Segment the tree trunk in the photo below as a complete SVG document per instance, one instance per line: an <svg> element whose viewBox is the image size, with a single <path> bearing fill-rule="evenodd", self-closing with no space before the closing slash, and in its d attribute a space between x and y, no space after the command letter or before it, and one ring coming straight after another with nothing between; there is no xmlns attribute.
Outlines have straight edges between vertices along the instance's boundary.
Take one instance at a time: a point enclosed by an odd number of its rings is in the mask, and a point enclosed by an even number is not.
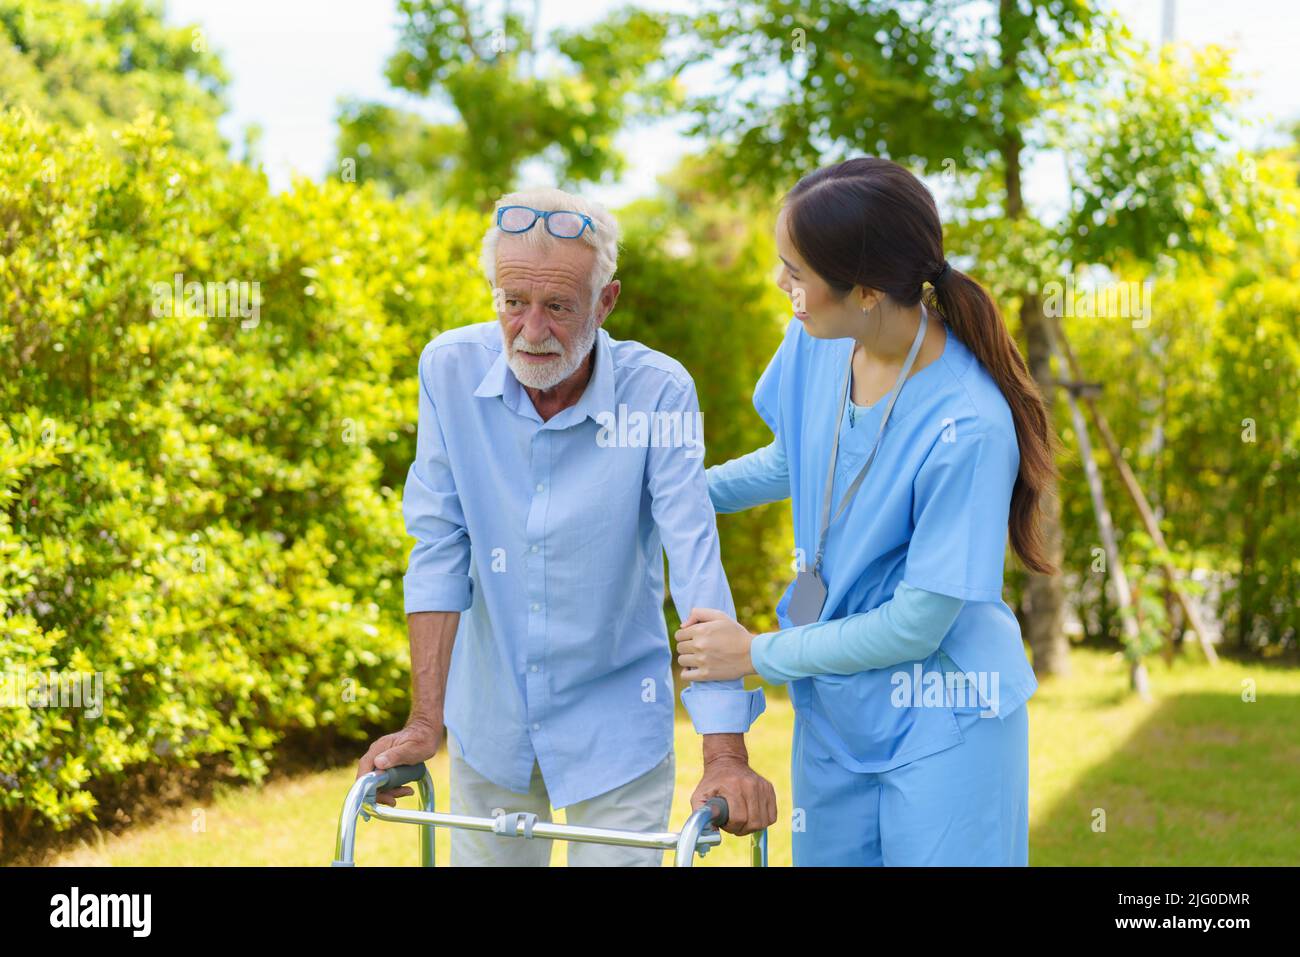
<svg viewBox="0 0 1300 957"><path fill-rule="evenodd" d="M1255 491L1259 488L1256 483L1242 512L1243 536L1240 551L1237 597L1239 615L1237 640L1238 648L1243 651L1251 646L1255 601L1256 563L1258 540L1255 522L1257 504Z"/></svg>
<svg viewBox="0 0 1300 957"><path fill-rule="evenodd" d="M1187 624L1185 613L1180 605L1172 583L1167 581L1162 591L1162 596L1168 624L1166 640L1162 648L1162 654L1166 663L1172 666L1177 655L1181 652L1183 639Z"/></svg>
<svg viewBox="0 0 1300 957"><path fill-rule="evenodd" d="M1048 576L1028 571L1022 602L1023 631L1031 649L1034 671L1039 675L1064 675L1069 673L1068 642L1063 630L1064 590L1060 575ZM1045 332L1041 301L1036 291L1025 290L1021 300L1020 317L1027 344L1026 361L1046 404L1050 420L1055 389L1050 358L1050 344ZM1024 86L1019 70L1028 27L1017 0L999 0L999 24L1000 64L1007 72L1007 99L1014 102ZM1010 116L999 147L1002 160L1005 191L1005 215L1015 221L1025 214L1021 177L1021 156L1024 144L1019 132L1019 117ZM1040 521L1048 560L1059 569L1063 556L1060 502L1053 494L1042 503Z"/></svg>
<svg viewBox="0 0 1300 957"><path fill-rule="evenodd" d="M1039 675L1065 675L1069 673L1069 645L1063 629L1065 604L1063 581L1059 575L1050 576L1028 571L1024 592L1023 608L1025 637L1031 649L1035 673ZM1050 344L1045 330L1041 302L1037 294L1026 294L1022 300L1020 318L1027 345L1026 361L1050 413L1053 407L1054 379L1050 359ZM1064 554L1060 502L1055 494L1043 501L1040 520L1048 559L1059 568Z"/></svg>

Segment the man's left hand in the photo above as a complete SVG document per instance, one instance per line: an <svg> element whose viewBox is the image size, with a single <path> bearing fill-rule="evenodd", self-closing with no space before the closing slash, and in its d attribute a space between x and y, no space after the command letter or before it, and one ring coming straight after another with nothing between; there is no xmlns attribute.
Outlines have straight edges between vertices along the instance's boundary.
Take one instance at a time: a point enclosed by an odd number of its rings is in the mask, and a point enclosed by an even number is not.
<svg viewBox="0 0 1300 957"><path fill-rule="evenodd" d="M732 755L720 755L707 759L702 778L691 797L692 810L702 808L710 797L720 796L726 799L728 806L728 822L722 829L732 834L741 835L752 833L772 825L777 818L777 805L775 792L771 783L751 769L746 758Z"/></svg>

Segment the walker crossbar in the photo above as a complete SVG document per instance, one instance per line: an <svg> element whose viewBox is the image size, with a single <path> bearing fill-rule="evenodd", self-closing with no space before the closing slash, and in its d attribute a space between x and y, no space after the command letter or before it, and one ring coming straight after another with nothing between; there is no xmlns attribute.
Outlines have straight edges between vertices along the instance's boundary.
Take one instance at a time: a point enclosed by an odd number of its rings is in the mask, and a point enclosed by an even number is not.
<svg viewBox="0 0 1300 957"><path fill-rule="evenodd" d="M717 828L727 822L728 810L725 800L716 796L689 816L681 831L646 832L543 822L531 814L515 812L492 818L435 812L433 780L423 763L370 772L357 779L349 790L340 816L333 867L354 867L357 817L421 825L420 850L421 866L434 867L435 828L444 827L495 833L505 839L547 839L675 851L674 867L691 867L696 852L702 856L723 839ZM376 804L377 792L390 789L416 782L421 807L420 811ZM765 830L753 833L750 859L752 866L767 866L767 842Z"/></svg>

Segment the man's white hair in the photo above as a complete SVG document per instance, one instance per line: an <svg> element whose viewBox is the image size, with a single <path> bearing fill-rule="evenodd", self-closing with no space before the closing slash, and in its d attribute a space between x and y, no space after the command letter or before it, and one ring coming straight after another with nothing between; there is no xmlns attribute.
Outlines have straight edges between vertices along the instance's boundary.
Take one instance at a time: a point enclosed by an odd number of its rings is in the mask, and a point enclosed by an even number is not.
<svg viewBox="0 0 1300 957"><path fill-rule="evenodd" d="M497 212L503 206L520 205L543 211L570 210L590 217L596 229L584 229L580 240L595 248L595 260L590 278L593 300L613 278L617 267L619 227L611 213L601 204L555 188L539 188L510 193L501 197L495 204L490 225L483 238L480 264L491 285L496 287L496 256L499 239L503 235L511 235L535 247L547 247L556 243L573 241L552 236L540 220L527 232L519 234L503 233L496 224Z"/></svg>

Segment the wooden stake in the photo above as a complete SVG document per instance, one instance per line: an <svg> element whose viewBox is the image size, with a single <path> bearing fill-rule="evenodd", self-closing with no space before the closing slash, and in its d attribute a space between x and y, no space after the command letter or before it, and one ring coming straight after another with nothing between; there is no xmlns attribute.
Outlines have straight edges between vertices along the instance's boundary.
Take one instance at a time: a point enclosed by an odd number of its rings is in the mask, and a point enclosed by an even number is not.
<svg viewBox="0 0 1300 957"><path fill-rule="evenodd" d="M1140 633L1134 610L1132 593L1119 553L1111 516L1105 501L1103 483L1092 449L1087 424L1073 389L1066 387L1066 393L1079 451L1091 495L1094 512L1106 557L1109 577L1114 588L1126 641L1130 647L1136 647L1140 639ZM1131 662L1130 673L1131 688L1144 699L1151 698L1147 670L1140 656ZM1045 325L1050 349L1057 362L1064 363L1050 317Z"/></svg>
<svg viewBox="0 0 1300 957"><path fill-rule="evenodd" d="M1085 393L1079 397L1087 408L1129 495L1133 501L1156 548L1168 554L1169 549L1157 520L1135 476L1122 453L1120 447L1105 418L1092 396ZM1181 587L1172 564L1167 559L1161 558L1162 568L1171 589L1181 605L1207 659L1212 666L1218 663L1218 657L1198 609ZM1048 317L1047 324L1069 366L1070 374L1076 379L1083 379L1079 362L1066 337L1057 317Z"/></svg>

